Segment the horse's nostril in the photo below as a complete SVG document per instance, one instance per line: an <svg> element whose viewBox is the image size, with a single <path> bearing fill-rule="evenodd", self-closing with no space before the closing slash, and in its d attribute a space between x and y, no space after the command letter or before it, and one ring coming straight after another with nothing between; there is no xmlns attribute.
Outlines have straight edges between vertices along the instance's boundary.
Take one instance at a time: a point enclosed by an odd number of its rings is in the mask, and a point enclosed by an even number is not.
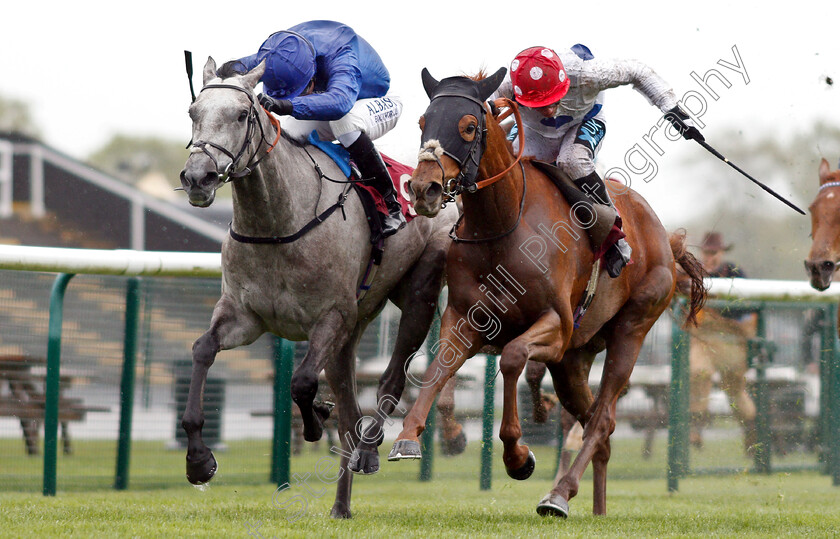
<svg viewBox="0 0 840 539"><path fill-rule="evenodd" d="M217 181L219 176L217 172L213 171L208 171L203 177L200 182L202 186L209 186L213 184Z"/></svg>
<svg viewBox="0 0 840 539"><path fill-rule="evenodd" d="M430 183L426 190L425 198L434 200L439 197L442 193L442 186L435 182Z"/></svg>
<svg viewBox="0 0 840 539"><path fill-rule="evenodd" d="M825 261L821 263L823 270L829 271L833 271L834 267L835 267L835 263L831 261Z"/></svg>

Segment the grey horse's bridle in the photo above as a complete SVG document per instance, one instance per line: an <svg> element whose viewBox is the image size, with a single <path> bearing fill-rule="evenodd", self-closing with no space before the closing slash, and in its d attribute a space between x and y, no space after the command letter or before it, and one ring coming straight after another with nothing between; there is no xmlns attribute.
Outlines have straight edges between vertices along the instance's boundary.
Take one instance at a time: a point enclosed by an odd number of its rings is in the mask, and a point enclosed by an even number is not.
<svg viewBox="0 0 840 539"><path fill-rule="evenodd" d="M198 148L208 156L213 162L220 179L225 183L237 178L250 175L259 163L274 147L280 135L279 123L274 124L277 130L277 137L273 143L269 143L265 136L265 131L258 117L255 101L251 92L239 86L226 84L210 84L204 86L201 92L207 89L216 88L233 89L245 93L250 102L250 107L248 112L246 134L242 145L236 155L222 146L211 141L201 140L192 142L187 146ZM243 157L255 134L258 126L260 133L260 142L248 160L248 164L241 170L235 171L239 162ZM209 146L228 156L232 160L220 174L220 167L218 161L207 148ZM261 143L268 143L269 149L263 156L251 162L258 152Z"/></svg>

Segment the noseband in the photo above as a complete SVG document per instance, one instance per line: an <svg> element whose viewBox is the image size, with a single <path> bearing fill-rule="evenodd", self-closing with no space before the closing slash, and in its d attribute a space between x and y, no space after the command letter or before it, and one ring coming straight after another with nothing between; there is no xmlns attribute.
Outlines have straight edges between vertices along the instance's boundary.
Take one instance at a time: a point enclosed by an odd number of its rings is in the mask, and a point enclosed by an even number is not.
<svg viewBox="0 0 840 539"><path fill-rule="evenodd" d="M248 97L250 104L247 121L246 135L242 145L236 155L222 146L211 141L200 140L192 142L188 147L198 148L211 159L221 180L226 183L234 179L249 175L264 157L273 150L281 135L279 122L271 114L266 111L270 121L274 126L277 132L275 140L269 144L265 136L265 131L259 119L255 102L252 92L236 85L222 84L208 84L202 90L217 88L232 89L242 92ZM241 170L233 172L244 155L254 136L258 127L260 134L260 142L249 159L248 164ZM232 160L225 168L223 172L219 173L219 163L207 148L209 146L228 156ZM258 151L263 142L268 144L268 149L263 156L255 160L251 161Z"/></svg>

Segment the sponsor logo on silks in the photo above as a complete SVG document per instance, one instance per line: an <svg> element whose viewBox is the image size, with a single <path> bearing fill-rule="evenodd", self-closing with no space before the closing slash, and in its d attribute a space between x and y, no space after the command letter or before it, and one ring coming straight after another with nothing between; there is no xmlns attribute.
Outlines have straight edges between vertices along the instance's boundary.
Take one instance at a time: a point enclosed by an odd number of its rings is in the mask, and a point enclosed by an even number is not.
<svg viewBox="0 0 840 539"><path fill-rule="evenodd" d="M540 122L543 125L557 129L568 123L573 120L573 117L564 115L555 117L541 119Z"/></svg>
<svg viewBox="0 0 840 539"><path fill-rule="evenodd" d="M558 129L574 119L572 116L562 115L556 117L540 119L540 124ZM603 105L597 102L584 117L582 121L585 122L596 116L601 110Z"/></svg>
<svg viewBox="0 0 840 539"><path fill-rule="evenodd" d="M605 134L605 124L599 120L593 118L582 124L575 139L575 143L578 143L588 147L593 154L603 138Z"/></svg>
<svg viewBox="0 0 840 539"><path fill-rule="evenodd" d="M396 106L390 98L386 97L371 99L367 104L369 114L374 115L383 111L395 108Z"/></svg>

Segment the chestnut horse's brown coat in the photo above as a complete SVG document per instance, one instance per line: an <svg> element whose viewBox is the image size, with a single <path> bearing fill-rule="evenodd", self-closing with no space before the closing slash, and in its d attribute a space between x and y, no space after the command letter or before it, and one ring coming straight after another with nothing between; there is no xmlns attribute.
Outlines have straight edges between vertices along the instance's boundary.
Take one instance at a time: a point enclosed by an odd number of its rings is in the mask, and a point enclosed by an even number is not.
<svg viewBox="0 0 840 539"><path fill-rule="evenodd" d="M568 515L568 500L577 494L581 476L591 460L594 472L594 513L606 513L606 469L610 454L609 437L615 427L615 403L630 376L643 341L650 328L668 306L675 291L675 254L688 273L700 280L692 295L692 315L705 295L696 260L684 250L681 239L672 242L657 217L641 196L617 183L611 188L623 190L614 199L625 224L627 239L633 249L633 261L616 280L601 272L596 297L576 329L572 315L586 288L595 260L582 224L570 214L570 206L548 178L526 159L496 182L473 193L462 193L464 216L456 235L461 238L488 238L511 232L498 240L477 243L453 242L447 256L449 294L435 359L426 373L425 386L407 417L390 458L419 458L419 452L412 453L436 394L465 361L487 346L501 351L500 366L504 389L504 405L500 436L504 446L503 461L510 476L525 480L533 470L534 458L528 447L519 443L521 434L517 404L517 382L528 360L547 363L559 400L585 426L584 445L572 466L537 507L539 514ZM459 166L444 146L437 160L421 160L412 177L409 190L418 213L434 217L441 207L442 185L459 174ZM512 166L515 158L496 119L489 112L484 115L487 129L483 155L479 156L477 180L488 179ZM479 119L471 114L432 117L428 111L420 123L425 133L435 122L452 123L466 142L482 131ZM606 348L607 355L597 399L589 391L588 372L595 354ZM448 90L438 96L426 85L431 99L452 99ZM520 201L524 198L524 210L520 216Z"/></svg>
<svg viewBox="0 0 840 539"><path fill-rule="evenodd" d="M811 214L812 230L812 246L805 264L813 288L822 291L830 286L833 275L838 268L838 261L840 261L840 170L831 171L827 160L822 159L818 170L820 187L816 196L809 208Z"/></svg>

